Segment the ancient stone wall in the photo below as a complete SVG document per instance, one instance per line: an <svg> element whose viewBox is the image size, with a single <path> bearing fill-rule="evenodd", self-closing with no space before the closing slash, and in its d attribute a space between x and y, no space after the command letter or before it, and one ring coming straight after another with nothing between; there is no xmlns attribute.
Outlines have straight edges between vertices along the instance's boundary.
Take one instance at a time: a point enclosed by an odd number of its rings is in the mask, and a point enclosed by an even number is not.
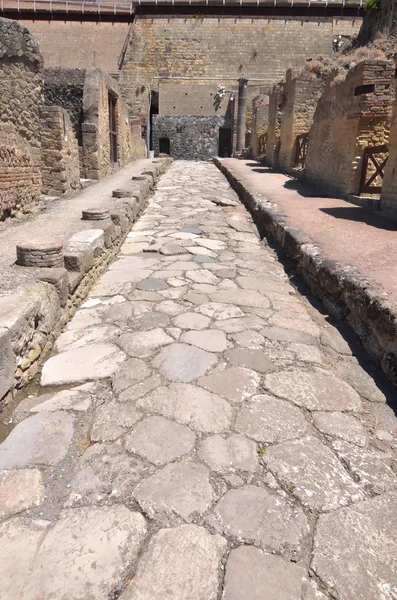
<svg viewBox="0 0 397 600"><path fill-rule="evenodd" d="M73 20L65 21L53 19L45 21L45 20L32 19L23 21L30 31L39 41L46 66L81 68L97 67L107 71L117 71L118 63L127 37L130 25L126 22L114 22L79 20Z"/></svg>
<svg viewBox="0 0 397 600"><path fill-rule="evenodd" d="M284 88L283 81L274 85L269 96L269 103L268 122L266 146L266 161L270 166L277 167L279 162L280 140L281 122L285 97L284 94Z"/></svg>
<svg viewBox="0 0 397 600"><path fill-rule="evenodd" d="M0 18L0 80L1 100L0 123L0 219L10 216L15 212L24 211L39 200L41 188L40 163L41 162L39 113L43 102L43 61L39 45L23 24L16 21Z"/></svg>
<svg viewBox="0 0 397 600"><path fill-rule="evenodd" d="M86 72L85 69L67 69L60 67L49 67L44 70L45 83L44 84L44 92L45 104L49 106L59 106L63 108L68 112L77 138L81 146L81 126L84 119L83 108L83 99L85 76Z"/></svg>
<svg viewBox="0 0 397 600"><path fill-rule="evenodd" d="M260 95L253 99L252 122L252 127L251 146L253 157L265 156L265 136L267 132L269 115L269 99L268 95Z"/></svg>
<svg viewBox="0 0 397 600"><path fill-rule="evenodd" d="M80 172L78 144L72 124L68 113L65 109L55 106L44 106L41 110L41 136L42 158L41 170L43 182L43 189L44 193L52 195L61 194L78 188L80 184Z"/></svg>
<svg viewBox="0 0 397 600"><path fill-rule="evenodd" d="M120 79L124 89L124 96L132 113L145 116L147 112L147 85L153 77L154 89L158 92L158 84L176 76L181 83L189 84L189 79L194 78L194 83L222 83L228 86L231 82L236 83L243 73L249 79L258 78L257 85L268 86L290 67L303 65L306 58L320 54L327 56L332 55L332 42L334 33L357 34L362 19L322 17L297 17L207 16L148 15L138 14L131 26L130 37L122 67L123 73ZM252 90L253 96L258 94L258 89Z"/></svg>
<svg viewBox="0 0 397 600"><path fill-rule="evenodd" d="M309 136L309 142L306 160L306 174L309 179L323 186L330 192L345 195L359 195L364 150L365 146L377 146L386 144L388 140L393 92L391 86L394 79L394 65L389 61L377 61L367 60L358 64L348 72L345 78L332 75L329 79L317 106Z"/></svg>
<svg viewBox="0 0 397 600"><path fill-rule="evenodd" d="M291 69L287 71L286 80L284 84L284 103L280 131L280 142L279 163L280 167L288 172L292 171L296 165L297 145L297 136L308 133L312 124L314 115L318 101L324 89L326 78L306 68L302 72Z"/></svg>
<svg viewBox="0 0 397 600"><path fill-rule="evenodd" d="M397 217L397 98L393 105L392 118L391 123L389 140L388 144L389 148L389 156L385 171L382 190L380 209Z"/></svg>
<svg viewBox="0 0 397 600"><path fill-rule="evenodd" d="M225 124L225 118L221 116L167 116L155 115L153 119L153 147L156 155L160 152L160 138L166 138L169 140L170 150L170 154L174 159L195 160L206 160L218 155L219 143L219 128Z"/></svg>

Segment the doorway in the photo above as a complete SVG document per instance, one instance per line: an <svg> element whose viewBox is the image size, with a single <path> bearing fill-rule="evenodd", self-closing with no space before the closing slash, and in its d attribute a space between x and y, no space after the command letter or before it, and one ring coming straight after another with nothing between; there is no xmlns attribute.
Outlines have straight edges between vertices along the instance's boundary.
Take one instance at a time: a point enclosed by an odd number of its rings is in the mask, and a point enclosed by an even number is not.
<svg viewBox="0 0 397 600"><path fill-rule="evenodd" d="M165 154L170 155L170 142L169 138L165 137L163 137L159 139L159 153L161 154Z"/></svg>
<svg viewBox="0 0 397 600"><path fill-rule="evenodd" d="M109 93L108 97L109 113L109 126L110 148L110 162L113 167L118 163L118 151L117 128L117 98Z"/></svg>
<svg viewBox="0 0 397 600"><path fill-rule="evenodd" d="M219 142L218 155L221 157L230 157L232 154L231 132L231 128L223 127L219 127Z"/></svg>

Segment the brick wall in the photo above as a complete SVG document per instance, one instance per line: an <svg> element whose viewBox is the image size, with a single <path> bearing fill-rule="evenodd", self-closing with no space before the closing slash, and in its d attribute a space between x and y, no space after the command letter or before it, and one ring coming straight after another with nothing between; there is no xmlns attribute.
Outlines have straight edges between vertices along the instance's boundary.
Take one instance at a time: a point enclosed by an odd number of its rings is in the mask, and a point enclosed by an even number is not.
<svg viewBox="0 0 397 600"><path fill-rule="evenodd" d="M132 113L145 116L147 112L147 90L144 86L153 78L154 89L158 92L158 83L166 82L168 78L175 77L182 83L189 83L185 78L195 78L194 83L222 83L228 86L236 83L243 71L250 81L255 78L261 79L250 93L250 99L258 94L258 86L270 86L290 67L303 65L306 58L318 54L331 55L333 34L342 31L357 34L362 19L323 17L310 18L298 17L252 17L210 16L184 17L174 16L138 15L131 27L129 42L122 68L124 72L120 78L124 95ZM248 117L248 128L252 121Z"/></svg>
<svg viewBox="0 0 397 600"><path fill-rule="evenodd" d="M378 146L388 142L392 99L394 94L391 86L394 79L394 67L391 61L371 61L367 60L360 63L349 71L343 80L340 75L329 79L315 111L314 121L310 131L306 165L306 173L307 177L327 188L333 193L358 195L359 191L362 167L363 151L366 146ZM365 89L361 86L374 86Z"/></svg>
<svg viewBox="0 0 397 600"><path fill-rule="evenodd" d="M393 105L389 142L389 158L385 169L385 173L382 190L380 209L397 216L397 98Z"/></svg>
<svg viewBox="0 0 397 600"><path fill-rule="evenodd" d="M55 106L44 106L41 110L41 136L42 158L41 170L43 181L43 189L44 193L52 195L64 193L79 188L80 175L79 154L78 145L74 130L69 115L65 109Z"/></svg>
<svg viewBox="0 0 397 600"><path fill-rule="evenodd" d="M309 132L318 101L325 87L326 78L313 72L306 68L302 71L288 70L284 87L284 103L280 131L280 142L279 163L280 167L290 173L294 169L296 161L297 145L297 136Z"/></svg>
<svg viewBox="0 0 397 600"><path fill-rule="evenodd" d="M27 20L23 21L33 35L39 40L46 67L55 66L81 68L95 67L114 72L118 67L118 63L129 29L129 23L93 22L82 20L81 21L35 20Z"/></svg>
<svg viewBox="0 0 397 600"><path fill-rule="evenodd" d="M39 200L41 188L40 165L41 160L39 111L43 103L43 76L42 71L43 61L39 45L22 24L16 21L0 18L0 80L1 100L0 123L0 219L10 216L15 212L24 211Z"/></svg>

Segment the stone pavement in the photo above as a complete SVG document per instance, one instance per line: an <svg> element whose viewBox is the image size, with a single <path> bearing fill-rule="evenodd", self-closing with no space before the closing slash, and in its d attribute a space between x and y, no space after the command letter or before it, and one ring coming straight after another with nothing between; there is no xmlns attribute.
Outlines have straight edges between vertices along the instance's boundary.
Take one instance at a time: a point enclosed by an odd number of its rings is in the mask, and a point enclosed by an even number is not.
<svg viewBox="0 0 397 600"><path fill-rule="evenodd" d="M370 277L377 282L397 301L397 271L395 267L397 259L397 221L378 213L371 213L340 198L328 197L317 189L302 183L284 174L250 160L231 159L221 161L233 169L240 180L245 182L252 191L265 195L268 200L277 204L280 211L286 215L288 225L298 228L312 239L330 259L340 261L358 267L365 276Z"/></svg>
<svg viewBox="0 0 397 600"><path fill-rule="evenodd" d="M132 229L118 257L58 339L56 352L43 366L40 391L25 398L15 413L16 426L0 447L0 597L9 600L265 600L392 600L397 598L397 498L396 453L397 419L387 403L387 387L379 387L361 366L351 345L293 289L273 251L257 238L255 226L220 172L212 164L176 162L160 181L146 211Z"/></svg>

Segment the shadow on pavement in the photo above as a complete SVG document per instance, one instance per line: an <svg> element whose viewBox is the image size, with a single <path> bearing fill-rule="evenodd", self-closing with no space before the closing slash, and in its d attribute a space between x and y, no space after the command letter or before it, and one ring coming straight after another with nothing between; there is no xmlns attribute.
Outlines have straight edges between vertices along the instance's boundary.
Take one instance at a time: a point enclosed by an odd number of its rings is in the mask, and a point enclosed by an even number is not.
<svg viewBox="0 0 397 600"><path fill-rule="evenodd" d="M366 223L367 225L381 229L392 231L397 231L397 222L393 222L377 214L371 213L366 211L360 207L351 206L353 207L338 207L320 208L320 211L331 216L338 219L342 219Z"/></svg>

